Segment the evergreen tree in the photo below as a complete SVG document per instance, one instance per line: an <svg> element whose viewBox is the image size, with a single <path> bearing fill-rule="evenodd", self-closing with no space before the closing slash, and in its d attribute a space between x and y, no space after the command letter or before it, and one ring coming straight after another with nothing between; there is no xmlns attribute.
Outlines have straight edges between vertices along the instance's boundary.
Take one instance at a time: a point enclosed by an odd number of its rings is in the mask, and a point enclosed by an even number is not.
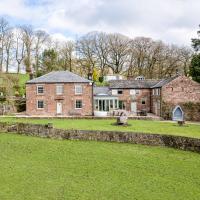
<svg viewBox="0 0 200 200"><path fill-rule="evenodd" d="M191 77L192 75L193 80L194 80L200 83L200 52L199 54L200 48L200 30L198 32L197 30L198 38L193 38L192 41L192 46L194 49L196 53L193 56L191 62L190 69L189 73ZM200 26L198 27L200 28Z"/></svg>

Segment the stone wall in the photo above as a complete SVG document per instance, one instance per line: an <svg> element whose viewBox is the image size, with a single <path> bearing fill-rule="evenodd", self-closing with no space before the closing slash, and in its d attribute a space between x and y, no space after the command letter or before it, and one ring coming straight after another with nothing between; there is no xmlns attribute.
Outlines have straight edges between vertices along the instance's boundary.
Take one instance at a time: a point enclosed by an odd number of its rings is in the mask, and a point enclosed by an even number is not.
<svg viewBox="0 0 200 200"><path fill-rule="evenodd" d="M12 124L0 122L0 132L8 132L40 137L60 139L79 140L92 140L97 141L114 142L129 143L136 144L140 144L156 146L163 146L186 150L200 153L200 139L191 138L178 136L165 135L153 134L127 132L111 131L99 131L77 130L67 130L55 129L50 125L26 124L22 123Z"/></svg>
<svg viewBox="0 0 200 200"><path fill-rule="evenodd" d="M163 85L162 92L162 100L165 102L169 102L169 103L177 105L177 104L182 103L191 102L196 103L200 102L200 84L196 82L185 76L179 76L179 77L170 82L164 86Z"/></svg>
<svg viewBox="0 0 200 200"><path fill-rule="evenodd" d="M184 103L179 103L178 105L181 106L182 109L184 113L184 120L189 121L200 121L200 102L198 103L191 102L188 102ZM162 117L167 120L171 120L172 118L172 114L173 110L177 105L175 104L170 103L166 102L162 102Z"/></svg>

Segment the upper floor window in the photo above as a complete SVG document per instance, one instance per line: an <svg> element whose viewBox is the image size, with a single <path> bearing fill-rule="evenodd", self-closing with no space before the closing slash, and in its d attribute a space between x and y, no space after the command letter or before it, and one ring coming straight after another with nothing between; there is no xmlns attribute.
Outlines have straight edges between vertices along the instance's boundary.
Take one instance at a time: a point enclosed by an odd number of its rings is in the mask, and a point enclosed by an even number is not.
<svg viewBox="0 0 200 200"><path fill-rule="evenodd" d="M42 85L38 85L37 88L37 94L44 94L44 86Z"/></svg>
<svg viewBox="0 0 200 200"><path fill-rule="evenodd" d="M75 85L75 94L82 94L83 92L83 90L82 85Z"/></svg>
<svg viewBox="0 0 200 200"><path fill-rule="evenodd" d="M153 95L155 95L159 96L160 94L160 88L156 88L154 89L153 90Z"/></svg>
<svg viewBox="0 0 200 200"><path fill-rule="evenodd" d="M58 95L62 95L63 93L63 85L56 85L56 94Z"/></svg>
<svg viewBox="0 0 200 200"><path fill-rule="evenodd" d="M38 100L37 103L37 109L43 109L44 107L44 101L42 100Z"/></svg>
<svg viewBox="0 0 200 200"><path fill-rule="evenodd" d="M119 90L118 89L117 94L123 94L123 90Z"/></svg>
<svg viewBox="0 0 200 200"><path fill-rule="evenodd" d="M112 90L112 95L117 95L118 93L119 92L115 89Z"/></svg>
<svg viewBox="0 0 200 200"><path fill-rule="evenodd" d="M130 95L139 95L140 91L139 89L131 89L130 91Z"/></svg>

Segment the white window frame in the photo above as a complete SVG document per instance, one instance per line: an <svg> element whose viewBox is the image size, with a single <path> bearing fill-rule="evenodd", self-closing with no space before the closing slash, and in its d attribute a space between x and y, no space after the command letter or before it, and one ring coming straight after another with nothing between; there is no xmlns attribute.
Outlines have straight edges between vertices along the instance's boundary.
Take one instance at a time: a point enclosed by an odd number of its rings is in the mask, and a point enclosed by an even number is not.
<svg viewBox="0 0 200 200"><path fill-rule="evenodd" d="M81 85L75 85L75 95L79 95L83 94L83 86ZM79 92L76 91L81 88L81 92L77 91Z"/></svg>
<svg viewBox="0 0 200 200"><path fill-rule="evenodd" d="M136 95L139 95L140 93L140 89L136 89L135 92Z"/></svg>
<svg viewBox="0 0 200 200"><path fill-rule="evenodd" d="M44 90L44 85L37 85L37 95L43 95L45 91ZM39 87L43 87L43 93L39 93L38 90Z"/></svg>
<svg viewBox="0 0 200 200"><path fill-rule="evenodd" d="M118 90L116 89L112 89L112 95L117 95L118 94Z"/></svg>
<svg viewBox="0 0 200 200"><path fill-rule="evenodd" d="M64 91L64 85L62 84L63 85L59 84L61 85L56 85L56 95L63 95ZM62 92L58 92L58 88L61 88L62 87L61 91L62 89Z"/></svg>
<svg viewBox="0 0 200 200"><path fill-rule="evenodd" d="M134 89L130 89L130 95L131 95L135 96L136 94L136 90Z"/></svg>
<svg viewBox="0 0 200 200"><path fill-rule="evenodd" d="M37 100L37 109L40 110L44 109L45 105L45 104L44 100ZM39 108L38 106L38 102L41 101L43 102L43 108Z"/></svg>
<svg viewBox="0 0 200 200"><path fill-rule="evenodd" d="M83 100L81 99L76 99L75 102L75 109L78 109L79 110L83 108ZM81 108L77 108L77 103L76 105L77 101L81 101Z"/></svg>

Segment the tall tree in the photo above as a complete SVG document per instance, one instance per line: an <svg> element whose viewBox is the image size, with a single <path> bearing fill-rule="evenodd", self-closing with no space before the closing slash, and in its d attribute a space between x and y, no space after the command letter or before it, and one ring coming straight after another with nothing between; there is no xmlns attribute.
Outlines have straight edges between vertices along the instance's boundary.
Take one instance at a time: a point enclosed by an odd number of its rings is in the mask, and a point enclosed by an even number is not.
<svg viewBox="0 0 200 200"><path fill-rule="evenodd" d="M42 54L42 72L45 73L50 72L54 70L57 70L58 68L58 53L53 49L46 49Z"/></svg>
<svg viewBox="0 0 200 200"><path fill-rule="evenodd" d="M14 45L15 57L17 64L17 73L19 73L21 69L21 63L22 63L25 56L25 44L23 38L23 32L21 28L19 26L14 32Z"/></svg>
<svg viewBox="0 0 200 200"><path fill-rule="evenodd" d="M191 39L192 41L192 46L196 52L200 51L200 24L199 26L199 30L197 32L197 38L193 38Z"/></svg>
<svg viewBox="0 0 200 200"><path fill-rule="evenodd" d="M198 37L193 39L192 40L192 46L194 49L196 53L193 56L191 62L189 74L192 76L193 80L194 80L200 83L200 51L199 53L200 49L200 30L198 30L197 33Z"/></svg>
<svg viewBox="0 0 200 200"><path fill-rule="evenodd" d="M14 42L13 31L14 30L10 29L6 32L5 39L5 45L6 59L5 57L6 61L6 72L10 71L9 70L10 59L11 49L13 45Z"/></svg>
<svg viewBox="0 0 200 200"><path fill-rule="evenodd" d="M3 70L3 66L4 54L5 40L6 32L7 32L9 28L9 24L7 20L4 18L0 18L0 72L4 71Z"/></svg>
<svg viewBox="0 0 200 200"><path fill-rule="evenodd" d="M34 49L35 53L34 51L35 59L35 64L34 66L36 74L37 74L40 66L40 57L42 49L44 49L45 45L45 43L49 41L50 37L49 39L49 33L48 35L45 31L39 30L38 30L34 32L34 42L33 40L34 45Z"/></svg>
<svg viewBox="0 0 200 200"><path fill-rule="evenodd" d="M29 73L31 73L32 69L31 68L32 54L31 56L32 52L34 36L34 32L32 26L28 25L25 25L20 28L22 29L23 39L22 37L25 47L25 52L26 52L24 60L24 64L26 68L26 72Z"/></svg>
<svg viewBox="0 0 200 200"><path fill-rule="evenodd" d="M109 34L108 37L108 42L109 54L107 58L107 65L112 69L113 73L118 74L123 71L126 67L128 55L129 49L130 39L127 37L123 35L119 34Z"/></svg>
<svg viewBox="0 0 200 200"><path fill-rule="evenodd" d="M73 56L74 58L75 45L73 41L68 41L63 43L62 42L61 50L60 48L61 64L63 69L66 70L72 71L73 70L72 66L73 68L73 58L74 60Z"/></svg>
<svg viewBox="0 0 200 200"><path fill-rule="evenodd" d="M84 69L83 69L87 75L90 73L92 73L94 67L95 67L97 59L96 57L95 50L95 39L93 34L89 33L88 34L82 37L78 40L77 39L76 46L76 51L78 59L79 62Z"/></svg>
<svg viewBox="0 0 200 200"><path fill-rule="evenodd" d="M191 61L190 71L189 73L191 77L192 75L193 80L194 80L200 83L200 54L194 54L192 59Z"/></svg>
<svg viewBox="0 0 200 200"><path fill-rule="evenodd" d="M106 74L108 70L108 66L107 62L109 53L108 42L108 38L106 34L101 32L96 32L94 33L95 39L95 51L97 58L97 67L99 68L100 72L100 76L102 77Z"/></svg>

